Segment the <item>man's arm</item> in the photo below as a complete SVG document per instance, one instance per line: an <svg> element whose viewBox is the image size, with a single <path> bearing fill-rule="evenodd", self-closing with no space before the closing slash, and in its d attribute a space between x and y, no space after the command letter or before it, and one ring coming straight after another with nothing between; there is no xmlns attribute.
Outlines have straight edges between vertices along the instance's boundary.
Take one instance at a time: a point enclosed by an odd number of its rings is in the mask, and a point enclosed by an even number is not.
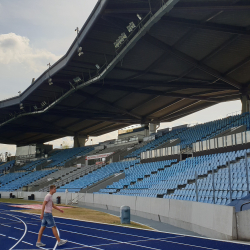
<svg viewBox="0 0 250 250"><path fill-rule="evenodd" d="M47 203L47 201L44 201L42 207L42 209L40 218L42 221L44 214L45 206Z"/></svg>
<svg viewBox="0 0 250 250"><path fill-rule="evenodd" d="M57 206L56 207L52 201L52 207L57 210L61 212L61 213L65 212L59 208Z"/></svg>

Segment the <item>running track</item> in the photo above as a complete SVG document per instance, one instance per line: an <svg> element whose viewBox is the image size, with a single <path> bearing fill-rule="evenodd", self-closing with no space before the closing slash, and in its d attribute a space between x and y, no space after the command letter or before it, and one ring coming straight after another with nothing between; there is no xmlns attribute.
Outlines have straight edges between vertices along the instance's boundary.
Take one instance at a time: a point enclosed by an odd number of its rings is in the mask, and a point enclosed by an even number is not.
<svg viewBox="0 0 250 250"><path fill-rule="evenodd" d="M68 243L61 247L56 247L56 241L52 234L51 229L46 229L42 241L47 246L39 249L67 249L86 250L90 249L105 250L111 250L115 249L124 250L163 250L167 249L174 250L203 250L207 249L214 250L250 250L250 245L244 244L240 244L197 237L167 233L157 231L141 230L103 224L65 219L55 218L56 224L59 230L62 239L67 239ZM37 238L37 234L40 228L40 220L38 215L31 215L24 213L18 212L18 208L9 207L7 203L0 203L0 250L14 250L38 249L35 245Z"/></svg>

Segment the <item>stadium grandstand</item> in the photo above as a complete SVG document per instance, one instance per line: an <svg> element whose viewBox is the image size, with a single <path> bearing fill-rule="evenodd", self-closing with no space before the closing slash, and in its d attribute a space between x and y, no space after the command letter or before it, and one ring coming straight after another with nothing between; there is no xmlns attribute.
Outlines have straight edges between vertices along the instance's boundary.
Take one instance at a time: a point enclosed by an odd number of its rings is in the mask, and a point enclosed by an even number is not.
<svg viewBox="0 0 250 250"><path fill-rule="evenodd" d="M0 192L2 197L9 197L11 193L22 198L34 194L37 200L41 200L42 195L48 192L51 184L56 185L57 191L63 202L117 211L121 205L130 205L132 214L195 232L207 237L228 240L250 240L249 225L243 224L250 212L250 103L249 99L250 65L250 2L245 0L151 0L99 0L95 8L65 55L38 78L20 96L0 102L0 143L17 145L16 159L0 165ZM216 104L241 99L242 109L240 113L204 123L192 125L187 124L160 130L161 123L173 121ZM54 149L45 143L66 136L74 136L74 147L67 149ZM84 145L89 137L101 135L118 130L117 138L88 146Z"/></svg>

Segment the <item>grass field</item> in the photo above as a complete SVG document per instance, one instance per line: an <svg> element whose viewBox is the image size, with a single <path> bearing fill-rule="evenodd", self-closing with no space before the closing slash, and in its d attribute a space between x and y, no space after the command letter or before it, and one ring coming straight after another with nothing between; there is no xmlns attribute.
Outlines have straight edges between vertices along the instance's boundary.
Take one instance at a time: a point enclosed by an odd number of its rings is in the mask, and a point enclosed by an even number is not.
<svg viewBox="0 0 250 250"><path fill-rule="evenodd" d="M73 219L96 222L110 224L114 225L127 226L135 228L147 229L151 229L152 231L152 228L137 223L131 222L131 224L121 224L120 222L120 218L112 215L94 210L83 208L76 207L72 206L67 206L72 208L68 209L64 209L64 213L62 213L54 209L53 210L53 215L58 217L72 219ZM19 204L42 204L42 202L35 201L31 201L20 199L0 199L0 202L6 203ZM41 214L41 210L37 210L31 209L33 210L24 210L22 211L28 213ZM61 206L65 206L64 204L60 204Z"/></svg>

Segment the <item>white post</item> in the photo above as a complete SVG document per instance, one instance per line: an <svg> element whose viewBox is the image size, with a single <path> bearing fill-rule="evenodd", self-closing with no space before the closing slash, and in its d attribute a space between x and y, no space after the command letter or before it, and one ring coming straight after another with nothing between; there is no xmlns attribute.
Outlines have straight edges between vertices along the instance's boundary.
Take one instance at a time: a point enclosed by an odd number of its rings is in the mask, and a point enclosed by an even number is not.
<svg viewBox="0 0 250 250"><path fill-rule="evenodd" d="M68 198L67 200L68 189L66 189L65 192L65 201L66 199L65 204L68 205Z"/></svg>
<svg viewBox="0 0 250 250"><path fill-rule="evenodd" d="M246 174L247 188L247 192L249 195L249 178L248 171L249 173L248 169L248 165L247 152L245 154L245 160Z"/></svg>

